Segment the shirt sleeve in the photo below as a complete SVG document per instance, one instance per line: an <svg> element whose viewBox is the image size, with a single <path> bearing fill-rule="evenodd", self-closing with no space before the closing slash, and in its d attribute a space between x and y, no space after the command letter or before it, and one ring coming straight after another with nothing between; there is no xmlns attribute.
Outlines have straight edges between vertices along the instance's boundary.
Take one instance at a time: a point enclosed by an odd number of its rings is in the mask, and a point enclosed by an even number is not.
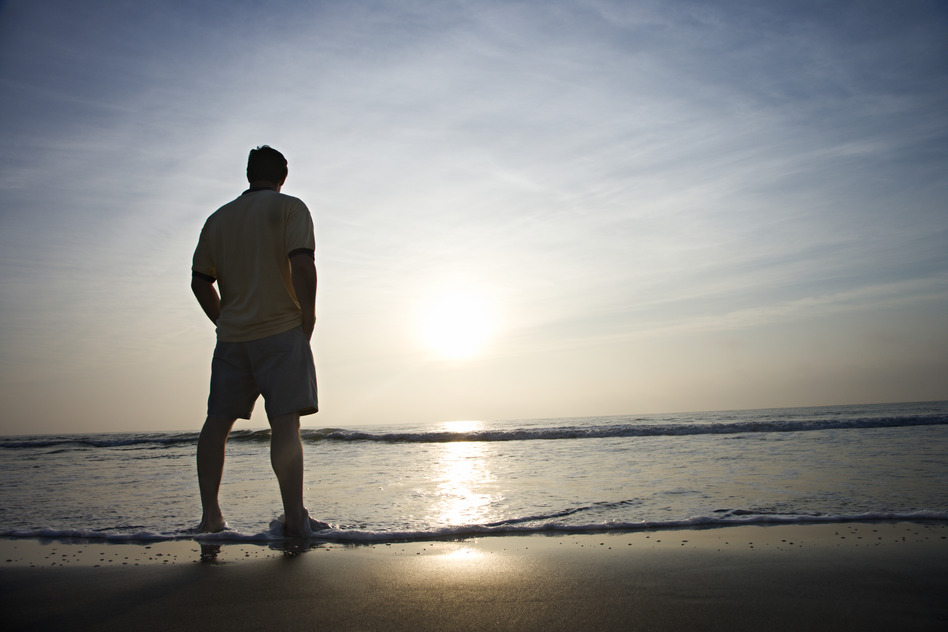
<svg viewBox="0 0 948 632"><path fill-rule="evenodd" d="M210 282L214 282L217 278L217 272L211 255L207 237L207 224L202 230L198 243L193 256L192 267L192 276L204 279Z"/></svg>
<svg viewBox="0 0 948 632"><path fill-rule="evenodd" d="M296 203L291 205L288 211L285 234L285 251L288 256L295 254L315 252L315 232L312 217L308 209L302 201L296 199Z"/></svg>

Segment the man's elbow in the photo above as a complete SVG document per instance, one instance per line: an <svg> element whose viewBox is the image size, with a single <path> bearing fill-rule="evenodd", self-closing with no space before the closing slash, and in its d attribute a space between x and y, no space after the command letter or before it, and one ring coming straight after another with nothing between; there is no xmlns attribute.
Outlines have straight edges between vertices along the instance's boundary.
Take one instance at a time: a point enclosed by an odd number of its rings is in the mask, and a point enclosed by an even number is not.
<svg viewBox="0 0 948 632"><path fill-rule="evenodd" d="M291 271L293 276L315 283L316 279L316 274L315 261L309 256L300 254L295 256L290 259L291 265Z"/></svg>
<svg viewBox="0 0 948 632"><path fill-rule="evenodd" d="M214 286L214 282L198 276L192 276L191 283L191 289L194 295L200 299L201 298L207 296L215 291Z"/></svg>

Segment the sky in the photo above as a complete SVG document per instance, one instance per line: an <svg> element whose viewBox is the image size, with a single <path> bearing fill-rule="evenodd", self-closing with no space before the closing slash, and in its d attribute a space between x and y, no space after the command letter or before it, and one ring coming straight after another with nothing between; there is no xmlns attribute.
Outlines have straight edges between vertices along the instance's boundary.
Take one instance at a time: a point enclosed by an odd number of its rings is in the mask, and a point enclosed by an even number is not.
<svg viewBox="0 0 948 632"><path fill-rule="evenodd" d="M805 2L611 0L319 2L9 0L0 8L0 434L198 430L204 418L214 331L189 291L191 255L207 215L244 191L247 151L267 143L287 155L290 173L283 192L303 199L315 217L319 282L314 340L321 408L303 427L631 414L948 399L948 6L938 0ZM244 427L266 427L261 401Z"/></svg>

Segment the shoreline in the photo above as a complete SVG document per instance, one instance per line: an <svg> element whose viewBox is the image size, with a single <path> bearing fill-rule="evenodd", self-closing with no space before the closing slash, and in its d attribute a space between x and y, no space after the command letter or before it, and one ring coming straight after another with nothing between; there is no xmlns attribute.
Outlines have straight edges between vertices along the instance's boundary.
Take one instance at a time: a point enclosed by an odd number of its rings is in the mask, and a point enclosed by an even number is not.
<svg viewBox="0 0 948 632"><path fill-rule="evenodd" d="M686 547L706 550L722 544L726 547L738 546L743 542L751 551L755 548L752 534L759 534L764 546L774 546L778 549L804 545L805 540L816 546L843 546L848 536L852 545L877 545L905 542L919 538L948 540L948 520L921 518L800 522L757 522L726 524L700 524L665 527L592 531L581 530L505 531L424 537L381 539L342 539L314 537L304 541L272 539L184 536L171 539L100 538L66 535L62 536L0 535L0 567L90 566L95 567L121 559L132 565L233 561L250 557L255 559L300 555L311 552L337 550L370 550L409 546L426 548L450 544L466 544L491 549L495 541L527 541L540 542L546 539L617 539L629 546L655 549L660 544L675 540L676 534L692 534L694 539L682 538L679 542ZM779 546L772 541L786 530L789 538L781 536Z"/></svg>
<svg viewBox="0 0 948 632"><path fill-rule="evenodd" d="M281 625L336 630L455 630L888 629L942 629L948 621L948 524L919 522L869 522L687 528L626 533L502 535L460 539L359 544L315 543L303 550L275 543L219 542L207 546L193 540L129 544L0 539L0 602L11 629L257 629L279 620Z"/></svg>

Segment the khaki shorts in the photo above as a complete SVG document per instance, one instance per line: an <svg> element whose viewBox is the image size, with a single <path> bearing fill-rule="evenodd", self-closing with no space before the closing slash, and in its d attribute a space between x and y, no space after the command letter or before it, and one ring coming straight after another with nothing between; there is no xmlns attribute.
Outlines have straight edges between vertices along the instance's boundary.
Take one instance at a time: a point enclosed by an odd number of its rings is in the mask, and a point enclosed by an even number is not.
<svg viewBox="0 0 948 632"><path fill-rule="evenodd" d="M300 327L291 330L261 339L245 342L218 342L213 355L208 410L208 416L249 419L256 400L260 395L264 396L266 413L270 418L296 412L304 416L318 411L317 388L314 361L310 345Z"/></svg>

